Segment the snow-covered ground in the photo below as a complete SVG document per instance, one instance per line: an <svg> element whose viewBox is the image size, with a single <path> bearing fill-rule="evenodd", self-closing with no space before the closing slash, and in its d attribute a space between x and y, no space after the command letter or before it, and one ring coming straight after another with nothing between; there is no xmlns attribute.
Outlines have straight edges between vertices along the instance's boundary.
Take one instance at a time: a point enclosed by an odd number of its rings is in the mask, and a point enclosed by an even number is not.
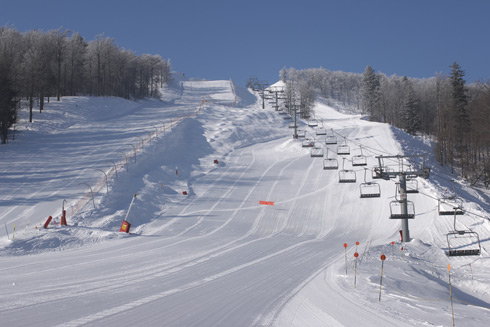
<svg viewBox="0 0 490 327"><path fill-rule="evenodd" d="M26 112L22 112L15 140L0 147L0 322L6 326L399 326L452 326L448 267L450 263L455 326L487 326L490 316L490 264L488 260L490 192L472 188L460 181L452 184L450 175L432 159L428 143L384 124L369 122L358 115L343 115L319 100L314 112L319 126L314 128L301 121L300 126L330 158L338 158L339 170L323 170L323 157L311 157L311 149L302 147L302 140L293 140L289 121L269 107L263 111L259 97L226 81L180 81L162 91L162 101L150 100L135 102L114 98L64 97L61 102L51 101L42 114L35 113L32 125L26 122ZM432 172L428 180L417 178L419 193L407 195L415 206L416 218L409 221L412 242L400 244L400 220L390 219L390 203L397 198L396 180L377 180L382 195L377 198L360 198L360 183L372 182L371 169L379 164L375 156L396 154L425 155ZM453 216L439 216L437 199L454 190L462 200L466 214L457 217L457 229L472 229L481 237L482 255L448 258L446 234L453 229ZM331 134L350 148L350 155L336 155L337 145L325 145L325 138ZM132 225L129 234L118 232L133 197L134 202L127 219ZM341 168L356 176L356 183L338 183ZM364 167L351 165L362 153L367 162L366 181ZM62 207L66 208L68 226L59 226ZM381 255L386 254L380 297ZM41 228L48 216L54 217L48 229ZM327 135L316 135L319 128L327 130ZM258 201L272 201L275 205L261 205Z"/></svg>

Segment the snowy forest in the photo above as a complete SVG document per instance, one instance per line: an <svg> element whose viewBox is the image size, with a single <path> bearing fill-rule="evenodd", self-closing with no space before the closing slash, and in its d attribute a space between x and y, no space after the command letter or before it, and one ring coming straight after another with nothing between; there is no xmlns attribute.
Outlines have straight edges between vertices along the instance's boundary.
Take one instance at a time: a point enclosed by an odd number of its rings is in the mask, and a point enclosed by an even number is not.
<svg viewBox="0 0 490 327"><path fill-rule="evenodd" d="M114 96L129 99L138 99L158 96L158 89L171 78L170 60L164 60L161 56L148 54L138 55L117 45L113 39L99 34L95 40L87 41L80 34L61 29L48 31L34 30L22 33L14 28L6 26L0 28L0 125L1 143L7 143L8 130L15 122L21 98L29 103L29 121L33 122L33 108L36 104L42 113L44 102L55 96L59 100L61 96L70 95Z"/></svg>
<svg viewBox="0 0 490 327"><path fill-rule="evenodd" d="M434 141L434 151L439 162L443 165L449 165L453 172L460 175L472 184L482 183L487 188L490 184L490 111L490 85L489 81L466 84L464 77L464 71L455 61L449 68L449 74L440 73L433 77L420 79L394 75L390 76L377 72L368 65L363 74L352 73L316 68L300 70L283 68L279 73L279 77L289 85L296 85L297 94L314 94L348 107L355 108L358 112L368 116L371 121L385 122L402 129L413 135L422 135Z"/></svg>

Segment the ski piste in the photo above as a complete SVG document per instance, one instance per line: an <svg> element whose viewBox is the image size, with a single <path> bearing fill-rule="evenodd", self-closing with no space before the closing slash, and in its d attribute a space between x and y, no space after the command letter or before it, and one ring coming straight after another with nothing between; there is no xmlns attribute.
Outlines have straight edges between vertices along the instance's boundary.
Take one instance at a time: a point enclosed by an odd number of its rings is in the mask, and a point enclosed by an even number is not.
<svg viewBox="0 0 490 327"><path fill-rule="evenodd" d="M428 141L384 124L366 121L361 115L344 114L320 98L313 109L322 126L308 126L308 120L298 120L298 126L328 157L311 157L311 147L302 148L302 139L293 139L289 124L268 104L264 110L259 95L233 85L231 81L178 81L161 91L161 99L134 102L117 98L63 97L61 102L52 101L28 124L23 110L15 141L0 147L0 224L7 228L0 235L0 318L4 326L298 326L414 326L451 324L448 266L450 262L455 324L459 326L487 326L490 307L490 268L488 258L489 221L489 192L457 181L455 189L466 213L457 217L457 227L477 231L481 241L480 256L448 257L447 234L454 230L454 217L438 215L438 200L454 187L448 172L434 161ZM431 173L429 179L417 178L418 193L408 194L415 207L415 218L410 220L411 242L400 243L400 221L390 219L390 204L397 196L397 180L373 180L370 173L377 164L376 155L427 154ZM360 183L376 182L379 197L361 198ZM356 175L355 183L339 183L340 167ZM337 159L339 169L324 169L324 158ZM118 232L125 217L131 225L130 234ZM367 166L353 166L352 157L363 155ZM350 154L337 154L338 145L349 145ZM59 226L62 207L66 210L67 226ZM381 255L385 255L382 290L380 286ZM46 230L43 226L49 215L54 218ZM138 194L129 213L128 208L134 194ZM326 135L316 133L316 128L325 128ZM339 144L327 144L334 135Z"/></svg>

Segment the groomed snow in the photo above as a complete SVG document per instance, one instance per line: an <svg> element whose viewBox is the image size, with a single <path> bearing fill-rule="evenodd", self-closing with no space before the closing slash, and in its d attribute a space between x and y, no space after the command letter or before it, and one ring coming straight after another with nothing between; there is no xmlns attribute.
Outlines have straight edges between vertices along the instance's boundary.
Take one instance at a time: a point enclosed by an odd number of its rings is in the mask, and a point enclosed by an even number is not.
<svg viewBox="0 0 490 327"><path fill-rule="evenodd" d="M129 101L116 98L64 97L61 102L50 101L43 113L34 113L34 123L26 123L27 112L22 111L15 140L0 147L0 318L4 326L443 326L453 325L447 272L450 265L455 326L487 326L490 315L490 265L488 260L490 199L488 190L472 188L462 181L451 182L450 172L433 161L428 141L408 135L386 124L369 122L358 115L343 115L319 100L314 113L320 125L350 147L350 155L336 155L336 145L324 145L325 138L304 122L299 123L309 137L339 160L339 167L355 172L356 183L339 183L338 170L323 170L323 158L311 158L309 149L293 138L289 123L271 108L261 109L262 100L228 81L180 81L162 90L162 100ZM401 245L399 238L400 221L389 219L391 202L396 196L396 180L379 180L381 197L360 199L360 183L364 182L364 167L352 166L352 157L362 153L371 169L377 165L376 155L426 155L431 171L430 179L416 178L420 193L407 196L415 204L416 218L409 221L412 241ZM447 258L446 233L453 229L453 216L438 216L438 198L454 190L462 199L466 215L458 216L457 227L478 231L482 248L482 256ZM134 194L136 198L128 216L131 234L118 232ZM67 211L68 226L59 226L62 205ZM387 256L383 266L383 282L380 296L381 253ZM48 216L54 218L48 229L41 228ZM259 201L274 201L274 205L259 205Z"/></svg>

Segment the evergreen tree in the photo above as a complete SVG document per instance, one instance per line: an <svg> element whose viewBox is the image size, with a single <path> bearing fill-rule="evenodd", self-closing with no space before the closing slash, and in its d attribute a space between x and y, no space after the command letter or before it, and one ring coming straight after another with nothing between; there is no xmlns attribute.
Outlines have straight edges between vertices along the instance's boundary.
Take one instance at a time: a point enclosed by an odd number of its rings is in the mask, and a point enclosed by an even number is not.
<svg viewBox="0 0 490 327"><path fill-rule="evenodd" d="M403 104L404 110L405 126L406 130L409 134L416 135L416 132L420 130L421 124L420 111L420 107L415 93L412 85L410 81L405 77L404 77L403 81L405 85L406 92L405 93L404 106Z"/></svg>
<svg viewBox="0 0 490 327"><path fill-rule="evenodd" d="M377 76L371 66L367 66L363 75L362 82L361 93L363 108L363 112L367 113L370 116L371 120L378 121L380 120L380 84Z"/></svg>
<svg viewBox="0 0 490 327"><path fill-rule="evenodd" d="M452 88L452 93L453 111L455 122L456 135L457 135L459 143L463 141L465 133L469 131L470 127L470 122L469 117L466 106L467 106L468 102L464 77L464 72L458 64L455 61L451 67L450 81Z"/></svg>

